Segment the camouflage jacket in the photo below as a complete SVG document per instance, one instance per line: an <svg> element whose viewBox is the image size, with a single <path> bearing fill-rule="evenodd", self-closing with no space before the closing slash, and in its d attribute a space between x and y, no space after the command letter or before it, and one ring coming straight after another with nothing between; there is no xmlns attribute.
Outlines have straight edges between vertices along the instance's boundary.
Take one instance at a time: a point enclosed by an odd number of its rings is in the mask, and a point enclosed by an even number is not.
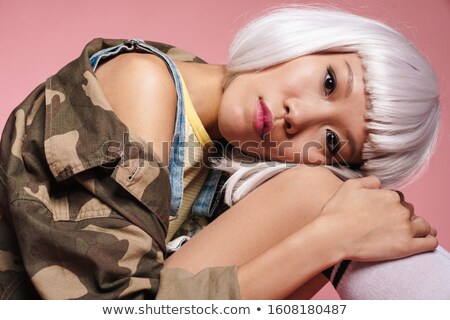
<svg viewBox="0 0 450 320"><path fill-rule="evenodd" d="M166 255L165 238L167 232L171 192L168 172L153 154L150 148L141 148L142 143L132 144L138 139L115 115L104 96L89 62L89 57L95 52L124 42L120 40L93 39L84 49L80 56L36 88L10 116L4 130L0 146L0 298L89 299L229 299L240 298L236 266L208 268L194 275L185 270L163 268ZM147 43L156 47L175 60L192 60L196 58L176 48L158 43ZM137 172L133 172L137 165L141 169ZM120 141L119 145L109 143Z"/></svg>

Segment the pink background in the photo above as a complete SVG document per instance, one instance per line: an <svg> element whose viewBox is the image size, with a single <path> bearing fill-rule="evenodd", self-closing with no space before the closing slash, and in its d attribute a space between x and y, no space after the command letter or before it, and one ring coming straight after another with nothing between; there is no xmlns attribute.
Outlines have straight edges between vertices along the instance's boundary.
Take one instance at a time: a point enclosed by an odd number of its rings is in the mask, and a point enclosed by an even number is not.
<svg viewBox="0 0 450 320"><path fill-rule="evenodd" d="M131 38L135 37L169 43L190 50L211 63L225 63L228 46L238 28L261 10L273 6L293 2L264 0L241 1L173 0L168 1L136 0L121 1L113 0L82 0L72 1L50 0L37 1L11 0L0 0L0 126L2 130L9 114L36 86L71 60L77 57L86 43L95 37L116 38ZM403 190L407 199L414 203L417 214L423 216L438 228L441 245L450 249L450 196L444 184L450 177L450 171L445 160L450 154L450 116L448 108L450 101L450 62L450 45L448 35L450 28L450 0L377 0L373 1L355 0L336 0L326 1L314 0L314 4L334 5L358 13L383 20L397 28L413 41L431 62L437 72L441 87L443 112L442 128L438 146L426 175ZM321 299L338 298L329 285L315 296ZM310 3L307 1L295 1L295 3Z"/></svg>

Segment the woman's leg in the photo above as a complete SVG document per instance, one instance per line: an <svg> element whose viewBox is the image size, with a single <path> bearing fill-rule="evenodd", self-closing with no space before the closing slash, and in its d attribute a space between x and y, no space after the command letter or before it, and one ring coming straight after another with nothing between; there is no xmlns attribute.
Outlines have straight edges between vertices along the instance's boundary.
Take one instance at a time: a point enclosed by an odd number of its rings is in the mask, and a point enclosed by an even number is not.
<svg viewBox="0 0 450 320"><path fill-rule="evenodd" d="M450 254L443 247L438 247L435 251L423 253L402 259L389 261L368 263L354 262L345 262L340 265L333 268L330 279L342 299L450 299Z"/></svg>

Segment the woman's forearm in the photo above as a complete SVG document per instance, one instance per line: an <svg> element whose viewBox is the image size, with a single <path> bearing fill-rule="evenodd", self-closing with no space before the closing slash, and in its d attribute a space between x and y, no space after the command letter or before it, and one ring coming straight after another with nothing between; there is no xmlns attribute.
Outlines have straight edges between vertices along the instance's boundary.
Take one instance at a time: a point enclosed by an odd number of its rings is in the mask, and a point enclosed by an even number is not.
<svg viewBox="0 0 450 320"><path fill-rule="evenodd" d="M342 250L336 245L337 240L327 229L326 219L320 219L315 220L300 230L291 235L268 250L239 267L238 276L242 299L283 299L321 271L335 264L345 258Z"/></svg>
<svg viewBox="0 0 450 320"><path fill-rule="evenodd" d="M401 205L398 194L392 191L379 189L379 180L372 176L343 183L327 170L319 168L299 167L280 174L260 186L214 221L164 262L167 268L182 268L195 274L208 267L237 265L239 269L238 278L243 298L266 299L285 298L321 271L343 259L353 259L359 261L369 261L393 259L432 249L437 245L432 238L417 238L427 236L426 226L418 220L411 221L409 211Z"/></svg>
<svg viewBox="0 0 450 320"><path fill-rule="evenodd" d="M241 265L238 276L241 289L241 296L246 299L279 299L284 298L321 271L343 259L353 259L357 261L375 261L395 259L435 249L437 245L437 241L428 224L422 219L415 217L409 209L402 205L398 194L392 191L379 189L379 180L372 176L345 182L323 208L321 214L313 221L259 255Z"/></svg>

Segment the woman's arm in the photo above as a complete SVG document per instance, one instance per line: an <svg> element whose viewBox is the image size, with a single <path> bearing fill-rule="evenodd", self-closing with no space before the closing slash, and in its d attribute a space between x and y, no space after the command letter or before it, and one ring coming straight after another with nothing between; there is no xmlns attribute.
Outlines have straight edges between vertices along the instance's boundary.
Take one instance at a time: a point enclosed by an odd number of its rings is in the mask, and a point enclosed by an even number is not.
<svg viewBox="0 0 450 320"><path fill-rule="evenodd" d="M242 299L283 299L300 287L322 270L323 270L337 263L344 258L343 252L339 248L334 247L333 242L340 240L327 237L326 224L318 223L316 220L277 244L262 254L251 260L239 267L238 272Z"/></svg>
<svg viewBox="0 0 450 320"><path fill-rule="evenodd" d="M180 267L195 273L209 266L219 266L235 264L239 266L239 280L242 298L280 299L287 296L315 275L342 259L351 257L362 260L388 259L434 248L436 243L435 238L414 242L413 236L422 234L415 229L426 228L421 225L413 225L409 219L409 211L403 207L397 194L389 190L369 189L380 187L376 178L365 178L343 183L326 169L302 167L285 171L260 186L201 232L168 259L165 265L170 268ZM396 246L389 241L382 242L384 237L400 244ZM360 246L361 241L367 241L366 245Z"/></svg>
<svg viewBox="0 0 450 320"><path fill-rule="evenodd" d="M427 224L409 223L409 212L400 208L395 209L393 214L398 216L383 222L358 213L348 217L352 222L341 223L339 215L360 209L361 213L366 209L357 207L365 204L367 200L381 216L385 204L387 211L396 206L396 197L384 204L381 200L376 204L377 193L385 193L387 198L394 194L378 190L366 199L358 194L369 191L362 188L376 188L380 186L377 179L371 177L352 181L342 187L334 197L330 200L322 211L322 215L311 223L262 254L241 266L239 270L239 278L242 286L241 292L242 298L260 298L264 299L283 298L315 275L319 271L324 269L342 260L351 258L360 261L371 261L397 258L420 252L434 249L437 245L436 239L432 236L414 239L415 235L421 237L429 234L430 230ZM273 261L285 262L276 266L277 272L273 273ZM367 223L358 220L362 218L367 219ZM408 227L408 223L411 230L401 230ZM394 226L388 226L391 220ZM261 279L270 279L270 281L261 281ZM345 199L349 196L355 200ZM302 270L299 273L299 265ZM350 205L354 207L345 208Z"/></svg>

